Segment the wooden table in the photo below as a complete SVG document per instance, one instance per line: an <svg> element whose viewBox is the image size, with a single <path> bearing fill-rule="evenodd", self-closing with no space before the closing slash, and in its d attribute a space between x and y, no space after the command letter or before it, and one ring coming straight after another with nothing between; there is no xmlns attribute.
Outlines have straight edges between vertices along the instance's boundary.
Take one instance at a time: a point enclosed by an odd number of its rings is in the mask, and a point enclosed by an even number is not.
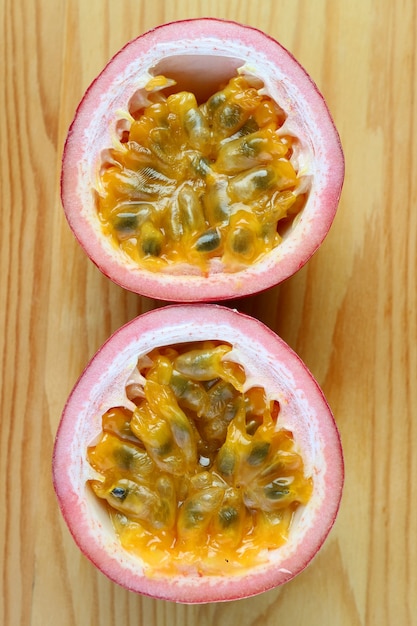
<svg viewBox="0 0 417 626"><path fill-rule="evenodd" d="M2 593L0 597L0 623L6 626L110 626L115 624L157 626L206 626L213 624L319 626L409 626L417 623L417 319L417 4L412 0L299 1L283 0L196 1L128 0L112 2L101 0L3 0L0 5L1 95L0 135L1 199L1 424L0 437ZM340 132L346 157L346 179L339 211L327 240L306 267L280 287L238 303L239 308L262 319L296 350L321 384L336 417L345 449L346 481L340 514L326 545L309 568L284 587L247 600L223 604L184 606L134 595L109 582L79 553L60 515L51 482L51 451L60 415L68 393L90 357L113 330L140 313L161 304L123 291L101 275L78 246L65 221L59 198L60 161L66 132L82 93L110 57L130 39L156 25L176 19L209 15L242 21L266 31L294 53L314 79L325 96Z"/></svg>

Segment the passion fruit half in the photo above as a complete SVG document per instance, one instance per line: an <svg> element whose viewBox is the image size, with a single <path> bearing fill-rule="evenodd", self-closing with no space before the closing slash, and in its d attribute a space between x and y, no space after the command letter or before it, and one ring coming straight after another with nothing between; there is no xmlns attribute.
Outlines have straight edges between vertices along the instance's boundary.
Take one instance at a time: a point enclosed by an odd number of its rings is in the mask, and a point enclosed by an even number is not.
<svg viewBox="0 0 417 626"><path fill-rule="evenodd" d="M62 200L67 219L82 247L101 271L122 287L143 295L168 301L222 300L257 293L283 281L302 267L322 243L334 218L343 184L344 162L339 137L323 97L303 68L284 47L259 30L232 22L206 18L165 24L136 38L119 51L90 86L78 108L67 138L62 163Z"/></svg>
<svg viewBox="0 0 417 626"><path fill-rule="evenodd" d="M145 313L118 330L95 355L76 384L63 411L54 447L53 464L54 485L64 519L81 551L110 579L130 590L154 597L185 603L199 603L230 600L251 596L285 583L303 570L319 550L334 523L340 503L344 473L340 439L332 413L316 381L301 360L278 336L260 322L234 310L213 304L171 305Z"/></svg>

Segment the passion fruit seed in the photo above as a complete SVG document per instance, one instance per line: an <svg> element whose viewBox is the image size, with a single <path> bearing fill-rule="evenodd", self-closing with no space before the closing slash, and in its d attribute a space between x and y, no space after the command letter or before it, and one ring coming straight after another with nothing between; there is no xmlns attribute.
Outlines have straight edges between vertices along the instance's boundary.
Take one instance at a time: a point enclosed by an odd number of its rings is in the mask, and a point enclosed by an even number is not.
<svg viewBox="0 0 417 626"><path fill-rule="evenodd" d="M102 416L102 432L98 442L87 450L87 460L100 478L90 479L89 484L96 496L106 502L115 530L126 549L137 552L148 566L167 572L178 572L186 565L198 564L207 574L238 570L262 562L262 551L278 548L286 540L295 510L309 500L312 490L312 479L305 476L302 458L296 451L292 435L289 431L278 427L279 405L259 386L242 391L246 378L243 367L229 359L230 345L217 342L201 342L190 345L184 344L156 349L138 361L137 370L144 385L132 399L137 407L133 410L118 406L109 410Z"/></svg>
<svg viewBox="0 0 417 626"><path fill-rule="evenodd" d="M127 490L121 487L116 487L111 491L111 495L123 501L126 498L127 494Z"/></svg>
<svg viewBox="0 0 417 626"><path fill-rule="evenodd" d="M282 111L275 102L252 84L250 77L241 76L233 77L224 88L199 105L194 94L184 91L165 96L160 88L166 85L172 89L173 81L162 76L153 78L146 87L148 104L130 117L130 128L124 131L117 147L103 152L97 199L97 211L105 232L115 244L138 263L152 270L161 270L166 265L181 262L197 265L205 272L212 257L221 259L226 272L253 263L280 243L279 224L281 220L292 220L291 206L296 203L300 179L291 159L296 138L286 135L281 129L285 119ZM244 229L233 227L232 215L243 210L253 217ZM302 211L307 196L303 193L296 212Z"/></svg>

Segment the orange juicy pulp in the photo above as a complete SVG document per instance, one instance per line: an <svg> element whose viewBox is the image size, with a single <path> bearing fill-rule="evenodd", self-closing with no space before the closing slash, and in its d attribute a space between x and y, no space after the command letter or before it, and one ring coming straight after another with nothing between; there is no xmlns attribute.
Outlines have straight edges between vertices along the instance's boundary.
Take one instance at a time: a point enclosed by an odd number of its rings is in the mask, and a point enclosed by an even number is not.
<svg viewBox="0 0 417 626"><path fill-rule="evenodd" d="M149 104L131 115L128 129L124 128L114 146L103 154L97 188L97 209L104 233L131 259L150 270L159 271L174 263L187 263L199 267L202 273L207 272L211 258L219 259L226 271L235 271L253 263L281 242L283 231L304 206L306 195L299 190L299 177L291 161L295 138L280 131L286 116L275 102L252 84L250 77L239 76L232 78L229 83L200 105L192 92L184 91L163 95L163 86L172 87L173 82L161 76L151 80L147 86Z"/></svg>
<svg viewBox="0 0 417 626"><path fill-rule="evenodd" d="M309 500L312 490L312 478L305 476L302 456L297 452L291 431L278 427L279 403L268 399L265 391L260 385L243 391L246 378L244 368L227 357L231 346L215 342L203 342L192 345L184 344L157 349L139 361L136 374L143 383L130 385L125 389L137 408L113 407L102 416L102 432L98 441L87 450L88 462L98 474L88 485L108 510L116 532L125 548L140 555L150 573L157 571L168 573L194 570L200 573L215 574L240 571L264 561L266 552L286 542L295 511Z"/></svg>

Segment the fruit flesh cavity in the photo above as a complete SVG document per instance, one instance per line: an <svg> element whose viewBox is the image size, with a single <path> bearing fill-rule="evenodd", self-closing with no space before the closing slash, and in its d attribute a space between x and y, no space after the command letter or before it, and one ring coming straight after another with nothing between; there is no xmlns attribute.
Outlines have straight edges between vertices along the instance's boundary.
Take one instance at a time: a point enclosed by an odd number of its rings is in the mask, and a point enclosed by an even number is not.
<svg viewBox="0 0 417 626"><path fill-rule="evenodd" d="M156 75L145 87L146 94L145 103L138 110L132 105L126 120L122 123L114 147L103 152L96 197L97 209L103 230L115 245L138 264L152 271L160 271L172 264L192 264L203 273L208 271L211 259L219 259L225 271L233 272L253 264L263 255L280 244L283 231L301 210L306 200L306 190L291 159L297 139L283 130L285 116L281 108L265 94L260 79L242 75L233 78L203 103L198 103L195 95L187 90L164 95L163 89L171 90L175 81Z"/></svg>
<svg viewBox="0 0 417 626"><path fill-rule="evenodd" d="M294 513L299 506L308 503L312 489L312 479L305 476L302 457L296 451L291 431L279 427L279 403L268 398L266 390L260 387L245 388L246 375L242 366L226 358L231 349L229 344L211 341L157 348L137 362L136 381L127 385L126 392L136 408L113 407L103 415L101 436L98 442L88 448L87 458L98 477L87 481L95 494L105 502L122 545L127 549L138 554L152 572L172 573L194 569L199 573L212 574L238 572L265 561L265 553L285 543Z"/></svg>

